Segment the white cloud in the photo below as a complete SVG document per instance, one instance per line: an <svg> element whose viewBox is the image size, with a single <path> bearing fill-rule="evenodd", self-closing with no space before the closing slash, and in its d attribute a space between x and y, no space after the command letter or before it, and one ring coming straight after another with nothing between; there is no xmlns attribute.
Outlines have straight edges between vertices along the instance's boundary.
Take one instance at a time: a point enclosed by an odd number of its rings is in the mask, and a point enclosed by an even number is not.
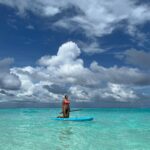
<svg viewBox="0 0 150 150"><path fill-rule="evenodd" d="M59 8L50 6L46 7L45 7L44 11L44 15L48 16L52 16L60 12Z"/></svg>
<svg viewBox="0 0 150 150"><path fill-rule="evenodd" d="M89 98L89 96L87 92L87 91L89 91L84 88L80 86L72 86L69 88L69 92L77 102L84 101L89 102L87 101L91 101Z"/></svg>
<svg viewBox="0 0 150 150"><path fill-rule="evenodd" d="M66 43L61 46L60 47L56 56L45 56L40 59L39 62L40 65L53 66L58 66L64 64L70 64L74 63L74 61L80 54L80 50L77 45L73 42L68 42ZM82 60L81 59L77 59L78 62L82 64Z"/></svg>
<svg viewBox="0 0 150 150"><path fill-rule="evenodd" d="M113 98L118 100L119 101L124 101L122 102L131 101L135 101L138 97L135 93L134 91L129 88L128 88L123 85L108 83L108 91L104 92L103 97L107 98L108 97L113 97Z"/></svg>
<svg viewBox="0 0 150 150"><path fill-rule="evenodd" d="M93 36L97 36L99 37L105 34L109 34L110 33L116 28L118 23L125 20L127 21L127 22L126 26L129 31L132 28L136 28L136 25L142 24L149 20L150 20L149 5L144 4L144 1L142 5L137 5L137 0L121 0L123 1L117 0L110 1L100 0L81 0L83 1L75 0L70 1L68 0L63 0L59 2L59 3L53 0L50 1L46 0L33 0L35 1L26 0L22 1L18 0L0 0L0 3L13 7L18 9L21 14L25 13L27 9L38 15L48 16L52 16L58 13L63 13L63 10L67 9L68 7L73 6L79 9L83 13L80 13L80 12L73 17L69 17L65 16L63 19L59 20L56 24L60 26L65 27L69 30L72 28L76 29L77 28L82 28L84 31L86 35Z"/></svg>
<svg viewBox="0 0 150 150"><path fill-rule="evenodd" d="M91 36L95 36L100 37L104 35L104 34L108 34L112 32L117 26L120 22L125 20L127 21L126 28L129 32L129 33L133 34L133 32L130 32L131 27L132 29L136 28L136 25L142 24L149 20L150 20L149 6L147 5L137 5L135 0L132 1L128 0L119 1L119 0L108 1L102 0L96 0L80 1L76 0L78 1L72 1L72 4L79 8L80 8L83 13L84 14L79 14L73 17L60 20L59 21L58 19L57 26L59 25L68 29L72 28L76 29L78 27L83 29L84 30L86 35ZM133 30L136 31L138 30Z"/></svg>
<svg viewBox="0 0 150 150"><path fill-rule="evenodd" d="M77 0L71 0L73 1L66 0L62 0L58 2L54 0L33 0L35 1L26 0L22 1L18 0L0 0L0 3L18 9L18 13L25 16L28 10L39 16L46 17L52 17L59 13L64 17L59 17L56 21L51 24L47 23L52 27L59 27L67 29L69 31L74 31L79 30L83 32L87 37L91 39L99 37L112 33L116 28L120 27L120 23L124 22L123 28L125 32L126 32L135 38L141 41L141 37L145 36L138 30L137 26L145 23L150 20L150 11L149 13L150 6L145 4L144 2L141 4L137 4L138 0L112 0L114 1L106 0L81 0L83 1ZM94 42L89 45L85 47L87 47L85 52L95 53L103 51L98 44ZM75 15L70 17L68 12L66 16L63 12L69 8L73 9L77 8Z"/></svg>
<svg viewBox="0 0 150 150"><path fill-rule="evenodd" d="M17 9L19 15L23 15L24 16L28 10L31 11L37 15L44 16L42 17L47 16L52 16L58 13L59 13L59 6L54 6L53 0L52 1L42 0L44 1L40 0L36 0L32 2L33 1L27 0L22 1L18 0L0 0L0 3L3 4L4 4Z"/></svg>
<svg viewBox="0 0 150 150"><path fill-rule="evenodd" d="M21 82L21 88L17 91L13 91L9 93L1 91L2 99L7 99L6 97L10 97L11 94L14 95L16 100L24 100L48 102L57 102L62 99L63 94L69 94L73 100L78 101L97 101L106 100L110 99L116 101L131 101L139 98L138 94L134 91L132 87L147 85L150 85L150 80L149 75L143 72L136 68L118 67L116 66L108 68L104 67L100 65L96 62L91 63L90 67L85 67L84 62L80 57L81 52L79 48L76 43L70 41L65 43L60 46L56 55L50 56L44 56L38 61L38 65L35 67L28 66L19 68L18 67L14 67L10 69L11 74L16 75ZM4 93L7 93L5 97L4 97Z"/></svg>

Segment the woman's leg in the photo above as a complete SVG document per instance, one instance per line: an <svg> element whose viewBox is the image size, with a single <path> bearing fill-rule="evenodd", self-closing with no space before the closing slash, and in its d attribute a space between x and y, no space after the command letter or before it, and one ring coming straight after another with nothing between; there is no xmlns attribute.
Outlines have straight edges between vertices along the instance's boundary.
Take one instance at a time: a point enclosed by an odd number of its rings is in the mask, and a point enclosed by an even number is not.
<svg viewBox="0 0 150 150"><path fill-rule="evenodd" d="M65 118L69 118L69 116L70 110L68 106L65 106L63 112L63 117Z"/></svg>
<svg viewBox="0 0 150 150"><path fill-rule="evenodd" d="M67 109L66 114L66 118L69 118L70 111L68 110L70 109Z"/></svg>
<svg viewBox="0 0 150 150"><path fill-rule="evenodd" d="M68 118L68 109L65 109L63 113L63 117L66 118Z"/></svg>
<svg viewBox="0 0 150 150"><path fill-rule="evenodd" d="M67 116L67 108L64 108L63 113L63 118L66 118Z"/></svg>

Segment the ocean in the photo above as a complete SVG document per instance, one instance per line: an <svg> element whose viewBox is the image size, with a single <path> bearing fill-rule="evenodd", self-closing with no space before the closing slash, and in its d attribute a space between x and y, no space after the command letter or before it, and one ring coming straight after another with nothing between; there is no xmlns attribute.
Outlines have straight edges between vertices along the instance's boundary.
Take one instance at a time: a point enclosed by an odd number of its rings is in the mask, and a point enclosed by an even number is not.
<svg viewBox="0 0 150 150"><path fill-rule="evenodd" d="M18 108L16 109L0 109L0 150L150 150L150 109L114 108L91 108L93 109L85 108L81 109L81 111L72 112L70 117L74 117L87 116L94 117L93 121L82 122L60 121L55 121L50 118L56 117L62 109L54 108Z"/></svg>

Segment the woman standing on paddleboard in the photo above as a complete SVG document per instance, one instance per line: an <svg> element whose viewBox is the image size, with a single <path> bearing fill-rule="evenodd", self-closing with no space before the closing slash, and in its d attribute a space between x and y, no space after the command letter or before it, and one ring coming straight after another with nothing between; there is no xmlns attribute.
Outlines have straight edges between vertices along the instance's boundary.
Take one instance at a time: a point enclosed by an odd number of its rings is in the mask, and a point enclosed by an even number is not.
<svg viewBox="0 0 150 150"><path fill-rule="evenodd" d="M66 94L62 102L62 110L63 116L58 116L58 118L69 118L70 110L70 100L69 100L67 95Z"/></svg>

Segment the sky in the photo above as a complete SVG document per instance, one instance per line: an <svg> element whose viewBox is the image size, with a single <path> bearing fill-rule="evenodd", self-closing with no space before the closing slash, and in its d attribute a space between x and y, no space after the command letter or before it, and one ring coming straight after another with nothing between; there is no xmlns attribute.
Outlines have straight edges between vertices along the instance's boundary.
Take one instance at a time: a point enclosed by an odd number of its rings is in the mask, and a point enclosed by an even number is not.
<svg viewBox="0 0 150 150"><path fill-rule="evenodd" d="M150 107L150 28L150 2L147 0L106 0L71 0L60 0L59 2L54 0L36 0L32 1L28 0L0 0L0 90L0 108L9 107L55 107L60 106L63 97L66 93L71 100L72 107Z"/></svg>

